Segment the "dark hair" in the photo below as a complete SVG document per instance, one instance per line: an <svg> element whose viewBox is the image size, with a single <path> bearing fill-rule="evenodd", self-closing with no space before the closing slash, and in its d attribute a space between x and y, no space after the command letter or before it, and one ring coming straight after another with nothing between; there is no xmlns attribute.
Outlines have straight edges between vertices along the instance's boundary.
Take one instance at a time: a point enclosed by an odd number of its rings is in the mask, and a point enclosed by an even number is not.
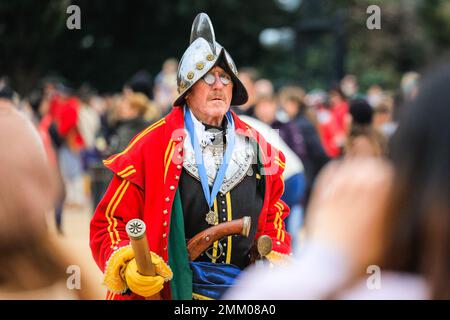
<svg viewBox="0 0 450 320"><path fill-rule="evenodd" d="M431 290L431 299L450 299L450 207L449 202L450 178L449 174L450 154L449 142L450 130L448 123L450 116L450 91L448 87L450 80L450 64L438 67L425 79L416 100L409 107L394 136L390 147L392 160L395 170L395 174L391 200L389 204L386 224L388 228L385 238L385 254L382 260L382 266L387 269L421 274L427 281Z"/></svg>
<svg viewBox="0 0 450 320"><path fill-rule="evenodd" d="M6 84L1 84L0 82L0 98L1 98L5 99L10 100L13 98L14 92L10 86Z"/></svg>
<svg viewBox="0 0 450 320"><path fill-rule="evenodd" d="M151 76L147 71L143 70L142 70L134 74L131 78L126 84L132 91L137 93L141 93L145 94L151 101L153 98L153 80Z"/></svg>
<svg viewBox="0 0 450 320"><path fill-rule="evenodd" d="M43 97L41 90L34 90L29 94L28 99L29 102L34 115L39 119L41 118L40 113L40 108L42 103Z"/></svg>
<svg viewBox="0 0 450 320"><path fill-rule="evenodd" d="M339 83L334 83L330 86L329 90L329 94L333 93L331 92L338 94L342 100L347 100L347 98L343 92L341 88Z"/></svg>
<svg viewBox="0 0 450 320"><path fill-rule="evenodd" d="M299 114L303 114L306 110L306 105L304 100L305 98L305 92L301 87L295 86L285 86L280 89L278 94L280 99L280 100L284 100L293 101L298 107L298 112Z"/></svg>
<svg viewBox="0 0 450 320"><path fill-rule="evenodd" d="M367 125L371 124L373 116L373 110L366 100L362 99L355 99L350 102L350 106L349 111L352 117L354 123L358 125Z"/></svg>

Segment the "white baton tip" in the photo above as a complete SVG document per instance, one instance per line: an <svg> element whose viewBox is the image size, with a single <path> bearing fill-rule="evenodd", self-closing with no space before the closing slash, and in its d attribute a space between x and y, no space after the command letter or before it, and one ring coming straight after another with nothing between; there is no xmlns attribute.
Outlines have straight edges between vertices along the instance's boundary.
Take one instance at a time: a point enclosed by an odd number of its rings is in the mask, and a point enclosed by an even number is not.
<svg viewBox="0 0 450 320"><path fill-rule="evenodd" d="M145 224L142 220L138 219L131 219L126 225L126 229L128 236L132 239L136 240L142 238L145 233L146 229L146 225Z"/></svg>

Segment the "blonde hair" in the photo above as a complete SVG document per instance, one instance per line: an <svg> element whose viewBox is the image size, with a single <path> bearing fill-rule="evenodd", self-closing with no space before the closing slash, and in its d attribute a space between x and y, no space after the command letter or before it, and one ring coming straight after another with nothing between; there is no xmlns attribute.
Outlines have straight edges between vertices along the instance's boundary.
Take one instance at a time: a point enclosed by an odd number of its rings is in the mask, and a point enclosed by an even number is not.
<svg viewBox="0 0 450 320"><path fill-rule="evenodd" d="M140 93L132 93L127 96L126 95L126 99L132 109L136 110L140 116L142 116L146 113L149 106L149 100L144 94Z"/></svg>
<svg viewBox="0 0 450 320"><path fill-rule="evenodd" d="M160 113L157 107L152 101L147 98L147 96L141 93L130 93L126 98L131 108L137 111L140 116L145 118L145 120L151 121L155 120L160 117Z"/></svg>
<svg viewBox="0 0 450 320"><path fill-rule="evenodd" d="M386 139L381 132L369 125L353 125L351 129L350 133L346 140L345 149L346 153L351 149L352 144L355 139L362 136L367 138L372 145L379 151L379 156L383 157L387 155L387 143Z"/></svg>

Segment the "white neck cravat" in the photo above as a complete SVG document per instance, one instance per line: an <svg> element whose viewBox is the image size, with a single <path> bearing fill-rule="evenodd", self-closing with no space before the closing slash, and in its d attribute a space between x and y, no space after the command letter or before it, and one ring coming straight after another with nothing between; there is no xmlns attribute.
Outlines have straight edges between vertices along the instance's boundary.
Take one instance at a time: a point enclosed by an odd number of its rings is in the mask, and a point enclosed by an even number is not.
<svg viewBox="0 0 450 320"><path fill-rule="evenodd" d="M253 159L254 153L250 144L246 142L245 137L238 134L236 138L235 146L232 154L230 163L227 169L224 182L220 190L223 194L227 192L240 182L250 169ZM219 133L208 132L203 124L191 112L191 116L199 143L201 144L203 156L204 164L207 172L208 182L211 187L216 176L218 168L223 158L223 145L213 145L211 136L213 137ZM183 167L199 181L198 171L196 166L194 152L188 131L187 136L184 140L185 156L183 163ZM228 133L225 135L228 137Z"/></svg>
<svg viewBox="0 0 450 320"><path fill-rule="evenodd" d="M205 125L198 120L192 112L191 113L191 117L193 121L196 134L199 142L202 148L206 147L207 145L212 144L212 142L215 138L217 135L222 134L222 131L216 132L214 132L206 130Z"/></svg>

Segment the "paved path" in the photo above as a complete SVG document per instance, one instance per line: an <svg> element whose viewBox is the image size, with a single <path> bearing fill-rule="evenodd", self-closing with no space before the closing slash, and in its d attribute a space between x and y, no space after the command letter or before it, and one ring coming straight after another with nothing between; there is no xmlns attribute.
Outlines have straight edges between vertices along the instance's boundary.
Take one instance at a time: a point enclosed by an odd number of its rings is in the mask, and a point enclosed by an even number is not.
<svg viewBox="0 0 450 320"><path fill-rule="evenodd" d="M89 245L89 226L92 210L88 208L70 208L66 207L64 210L62 224L63 222L63 231L64 235L59 235L58 238L70 251L70 263L74 265L80 266L81 275L82 279L90 283L94 290L94 296L98 299L104 299L106 295L106 288L102 285L103 275L93 259L91 255L91 251ZM51 216L50 218L50 228L52 232L55 232L54 223Z"/></svg>

